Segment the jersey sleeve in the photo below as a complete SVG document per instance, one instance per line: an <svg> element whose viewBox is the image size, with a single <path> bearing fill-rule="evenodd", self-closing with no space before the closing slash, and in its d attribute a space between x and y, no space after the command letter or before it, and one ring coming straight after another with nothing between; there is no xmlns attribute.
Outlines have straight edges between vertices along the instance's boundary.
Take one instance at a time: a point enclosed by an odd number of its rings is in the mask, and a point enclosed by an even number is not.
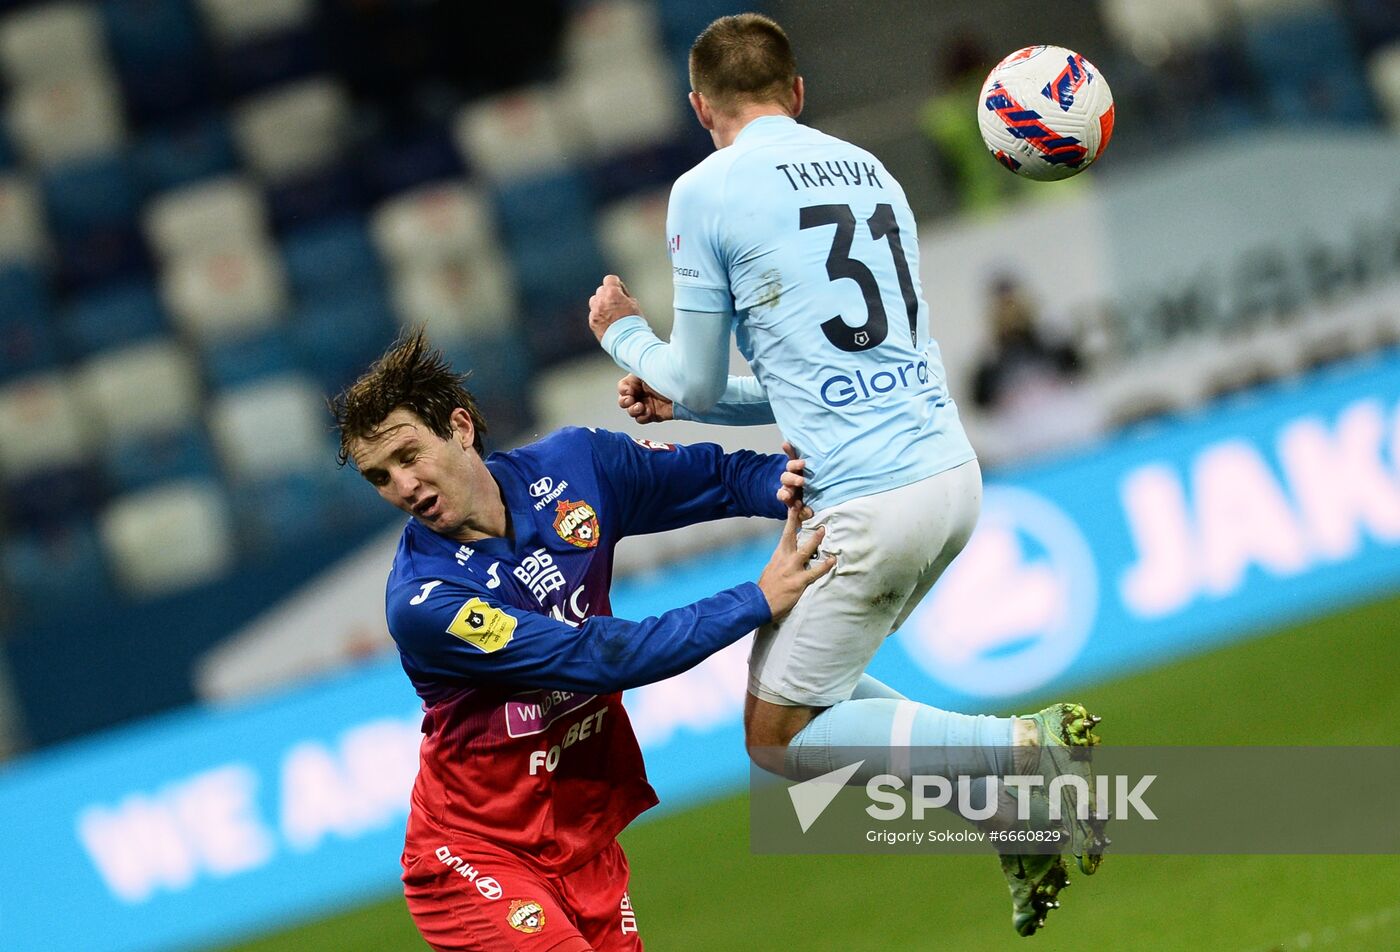
<svg viewBox="0 0 1400 952"><path fill-rule="evenodd" d="M711 424L740 426L770 424L776 422L768 397L759 380L753 376L731 376L727 378L726 388L720 399L708 409L701 411L681 402L673 402L674 419Z"/></svg>
<svg viewBox="0 0 1400 952"><path fill-rule="evenodd" d="M679 178L671 190L668 208L667 226L673 272L674 308L682 310L715 314L732 314L734 309L723 237L722 183L703 173L709 171L703 165Z"/></svg>
<svg viewBox="0 0 1400 952"><path fill-rule="evenodd" d="M600 343L619 366L640 377L656 390L676 402L704 410L713 406L722 398L726 385L732 315L676 311L670 343L662 342L640 316L625 317L609 326Z"/></svg>
<svg viewBox="0 0 1400 952"><path fill-rule="evenodd" d="M578 691L597 694L611 693L664 679L686 670L771 619L768 603L757 585L750 582L639 622L604 616L592 617L576 628L548 616L507 605L492 595L456 581L417 576L389 589L386 606L389 628L407 664L424 676L458 679L478 679L527 687Z"/></svg>
<svg viewBox="0 0 1400 952"><path fill-rule="evenodd" d="M619 433L594 431L594 449L603 475L613 490L615 504L621 512L624 536L663 531L704 521L737 516L756 516L783 520L787 510L776 496L787 460L784 456L741 451L727 453L715 443L671 444L635 440Z"/></svg>

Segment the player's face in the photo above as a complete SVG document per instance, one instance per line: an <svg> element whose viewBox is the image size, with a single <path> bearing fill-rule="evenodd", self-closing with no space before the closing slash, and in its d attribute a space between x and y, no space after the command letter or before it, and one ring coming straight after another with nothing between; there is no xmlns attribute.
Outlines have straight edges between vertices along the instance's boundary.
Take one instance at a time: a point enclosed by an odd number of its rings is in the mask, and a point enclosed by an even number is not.
<svg viewBox="0 0 1400 952"><path fill-rule="evenodd" d="M480 458L473 447L470 419L464 410L454 413L452 433L448 439L438 437L411 411L400 408L388 414L373 440L357 439L351 443L351 454L360 472L376 489L382 498L442 535L453 537L469 522L472 512L473 461L480 465Z"/></svg>

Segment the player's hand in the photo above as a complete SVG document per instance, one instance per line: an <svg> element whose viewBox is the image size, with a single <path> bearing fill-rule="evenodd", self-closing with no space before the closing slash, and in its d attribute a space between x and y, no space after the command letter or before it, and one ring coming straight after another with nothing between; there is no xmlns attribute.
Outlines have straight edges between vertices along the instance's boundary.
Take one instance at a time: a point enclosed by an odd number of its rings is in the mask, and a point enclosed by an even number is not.
<svg viewBox="0 0 1400 952"><path fill-rule="evenodd" d="M819 527L799 544L796 537L802 523L801 514L795 509L790 509L780 541L757 583L767 599L774 621L780 620L790 612L808 586L831 571L836 563L835 555L814 561L825 534L825 527Z"/></svg>
<svg viewBox="0 0 1400 952"><path fill-rule="evenodd" d="M791 511L795 509L803 520L808 519L813 515L812 510L805 505L804 494L806 479L806 461L800 458L791 443L783 442L782 447L789 460L785 470L780 477L780 487L777 491L777 498Z"/></svg>
<svg viewBox="0 0 1400 952"><path fill-rule="evenodd" d="M645 424L674 420L673 401L654 390L639 377L633 374L629 374L618 382L619 405L636 423Z"/></svg>
<svg viewBox="0 0 1400 952"><path fill-rule="evenodd" d="M603 281L589 301L589 325L596 338L601 342L607 328L621 318L634 315L640 316L640 308L637 300L631 296L625 285L617 275L610 274L604 277Z"/></svg>

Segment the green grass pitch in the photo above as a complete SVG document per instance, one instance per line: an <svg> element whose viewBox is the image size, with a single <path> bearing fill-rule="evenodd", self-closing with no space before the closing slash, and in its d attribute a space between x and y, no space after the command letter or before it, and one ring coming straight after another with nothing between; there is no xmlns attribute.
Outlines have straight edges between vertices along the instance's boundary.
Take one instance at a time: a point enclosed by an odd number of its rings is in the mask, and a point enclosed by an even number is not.
<svg viewBox="0 0 1400 952"><path fill-rule="evenodd" d="M1400 857L1110 857L1095 877L1076 876L1044 931L1028 940L1012 933L1006 888L993 857L759 857L748 853L746 798L735 796L633 828L623 838L633 868L632 894L648 950L871 952L1112 949L1151 952L1387 952L1400 949ZM1399 596L1145 673L1072 692L1106 718L1101 730L1109 744L1400 744L1400 682L1395 661L1400 643ZM234 948L239 952L405 952L424 949L398 897Z"/></svg>

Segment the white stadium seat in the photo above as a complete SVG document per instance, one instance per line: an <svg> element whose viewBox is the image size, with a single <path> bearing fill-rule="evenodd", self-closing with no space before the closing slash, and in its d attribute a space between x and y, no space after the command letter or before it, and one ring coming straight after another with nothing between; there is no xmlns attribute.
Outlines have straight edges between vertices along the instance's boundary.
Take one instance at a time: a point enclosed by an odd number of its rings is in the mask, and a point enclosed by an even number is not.
<svg viewBox="0 0 1400 952"><path fill-rule="evenodd" d="M263 241L269 230L267 209L260 190L249 181L235 176L208 180L161 194L148 205L144 223L148 242L159 259L166 260L179 256L210 252L230 247L242 247Z"/></svg>
<svg viewBox="0 0 1400 952"><path fill-rule="evenodd" d="M175 320L193 339L204 345L239 337L276 325L288 306L287 280L280 260L271 244L259 243L246 246L181 256L170 263L163 271L161 281L164 302Z"/></svg>
<svg viewBox="0 0 1400 952"><path fill-rule="evenodd" d="M676 88L672 74L658 57L646 58L620 63L613 70L572 77L568 84L568 99L584 129L598 131L590 149L595 156L606 156L667 141L674 137L680 128L684 98Z"/></svg>
<svg viewBox="0 0 1400 952"><path fill-rule="evenodd" d="M148 597L165 594L220 577L233 565L234 552L228 502L215 484L203 481L184 481L162 484L148 490L119 497L99 517L99 531L108 562L122 587L131 594Z"/></svg>
<svg viewBox="0 0 1400 952"><path fill-rule="evenodd" d="M654 262L648 267L631 270L623 276L629 290L637 300L642 313L655 333L663 340L669 339L674 319L674 290L671 273L663 258L661 263Z"/></svg>
<svg viewBox="0 0 1400 952"><path fill-rule="evenodd" d="M409 267L457 260L487 252L495 246L495 229L489 204L480 192L459 181L450 181L425 186L397 196L381 204L373 214L371 224L373 239L382 257L396 266Z"/></svg>
<svg viewBox="0 0 1400 952"><path fill-rule="evenodd" d="M45 469L81 463L90 456L90 434L85 426L69 381L58 373L48 373L15 381L0 389L0 475L8 481Z"/></svg>
<svg viewBox="0 0 1400 952"><path fill-rule="evenodd" d="M57 77L25 83L14 90L9 101L10 129L21 151L31 164L47 166L120 150L125 138L119 89L107 73L90 70L70 70Z"/></svg>
<svg viewBox="0 0 1400 952"><path fill-rule="evenodd" d="M609 0L583 5L577 9L567 24L564 42L564 59L567 71L572 74L602 73L609 72L626 63L645 57L655 57L661 49L654 5L627 0Z"/></svg>
<svg viewBox="0 0 1400 952"><path fill-rule="evenodd" d="M1371 84L1381 109L1385 116L1392 131L1400 133L1400 41L1396 41L1377 51L1372 55L1368 68Z"/></svg>
<svg viewBox="0 0 1400 952"><path fill-rule="evenodd" d="M454 263L443 263L400 269L394 276L393 299L400 321L406 327L426 323L433 340L440 343L464 340L474 335L496 336L514 325L517 311L515 291L509 268L500 256L482 254Z"/></svg>
<svg viewBox="0 0 1400 952"><path fill-rule="evenodd" d="M1274 19L1315 10L1335 11L1337 5L1330 0L1233 0L1232 4L1241 19L1248 21Z"/></svg>
<svg viewBox="0 0 1400 952"><path fill-rule="evenodd" d="M1206 42L1221 37L1228 27L1227 12L1217 0L1174 0L1169 5L1155 0L1102 0L1100 5L1107 28L1122 45L1149 59L1163 55L1170 49Z"/></svg>
<svg viewBox="0 0 1400 952"><path fill-rule="evenodd" d="M599 238L610 261L630 273L652 268L668 271L668 259L666 225L669 190L662 188L638 194L606 206L599 214Z"/></svg>
<svg viewBox="0 0 1400 952"><path fill-rule="evenodd" d="M313 472L328 465L329 420L321 391L310 379L298 374L288 374L222 392L215 397L209 408L209 428L226 473L235 482L252 481L285 473Z"/></svg>
<svg viewBox="0 0 1400 952"><path fill-rule="evenodd" d="M458 146L474 169L490 179L507 180L564 168L580 157L580 124L556 87L538 86L484 100L464 107L455 121L455 133Z"/></svg>
<svg viewBox="0 0 1400 952"><path fill-rule="evenodd" d="M39 195L31 181L23 175L0 175L0 262L6 263L16 261L37 263L46 255L47 238Z"/></svg>
<svg viewBox="0 0 1400 952"><path fill-rule="evenodd" d="M102 18L97 5L89 3L51 3L12 13L0 21L0 65L10 86L59 78L78 70L106 70L107 59Z"/></svg>
<svg viewBox="0 0 1400 952"><path fill-rule="evenodd" d="M265 179L275 181L310 173L330 163L344 149L350 117L348 97L336 82L325 78L316 78L282 86L236 107L233 122L236 139L248 165Z"/></svg>
<svg viewBox="0 0 1400 952"><path fill-rule="evenodd" d="M285 32L307 23L315 14L315 0L199 0L199 5L215 41L221 45L231 45L271 34Z"/></svg>
<svg viewBox="0 0 1400 952"><path fill-rule="evenodd" d="M201 390L197 365L191 356L174 339L165 339L104 353L90 360L80 368L75 382L86 414L98 423L109 441L123 438L165 433L199 417L201 407Z"/></svg>
<svg viewBox="0 0 1400 952"><path fill-rule="evenodd" d="M606 207L601 213L599 232L609 266L616 269L639 302L642 312L659 336L668 337L673 318L673 288L666 240L666 221L668 190L663 188L639 194Z"/></svg>

